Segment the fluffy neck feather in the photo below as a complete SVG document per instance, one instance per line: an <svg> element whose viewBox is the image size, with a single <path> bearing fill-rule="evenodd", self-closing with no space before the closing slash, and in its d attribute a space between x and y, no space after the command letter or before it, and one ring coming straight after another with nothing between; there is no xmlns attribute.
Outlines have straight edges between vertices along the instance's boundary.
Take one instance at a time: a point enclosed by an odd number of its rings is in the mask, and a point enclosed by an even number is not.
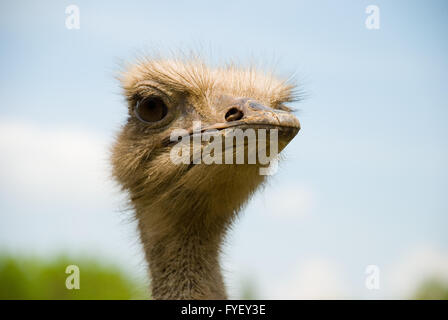
<svg viewBox="0 0 448 320"><path fill-rule="evenodd" d="M134 201L141 237L149 267L152 281L152 295L154 299L227 299L219 264L220 247L226 232L232 221L241 207L262 181L263 177L254 174L258 170L256 166L247 167L243 165L225 169L221 166L208 166L195 173L191 173L196 179L186 176L181 178L176 186L172 186L157 196L149 199L139 198ZM210 175L206 185L191 183L201 181L199 172Z"/></svg>
<svg viewBox="0 0 448 320"><path fill-rule="evenodd" d="M153 208L150 213L138 210L140 232L151 275L152 297L156 299L227 299L219 264L219 257L220 247L228 222L221 220L210 225L205 217L209 212L197 210L183 214L184 218L177 223L162 226L149 221L148 217L156 213ZM180 212L167 212L165 208L157 208L164 211L159 214L178 216Z"/></svg>

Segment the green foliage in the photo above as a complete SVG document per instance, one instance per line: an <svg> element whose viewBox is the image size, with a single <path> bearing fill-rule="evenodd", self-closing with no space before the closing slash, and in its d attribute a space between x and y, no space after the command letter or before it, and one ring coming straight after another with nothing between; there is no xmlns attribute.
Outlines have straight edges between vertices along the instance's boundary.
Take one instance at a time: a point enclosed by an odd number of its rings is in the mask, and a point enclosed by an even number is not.
<svg viewBox="0 0 448 320"><path fill-rule="evenodd" d="M52 259L17 257L9 255L0 255L0 299L58 299L62 300L71 299L146 299L148 295L147 285L146 281L137 281L131 278L117 267L111 265L101 264L91 259L72 259L65 257L59 257ZM70 290L66 288L66 280L69 275L65 273L67 265L77 265L80 270L80 290L74 289Z"/></svg>
<svg viewBox="0 0 448 320"><path fill-rule="evenodd" d="M258 296L257 292L258 292L255 281L250 277L247 277L242 281L240 291L241 291L240 295L240 299L245 300L257 300Z"/></svg>
<svg viewBox="0 0 448 320"><path fill-rule="evenodd" d="M413 298L420 300L448 300L448 285L445 281L445 283L439 279L435 278L430 278L423 282L417 290Z"/></svg>

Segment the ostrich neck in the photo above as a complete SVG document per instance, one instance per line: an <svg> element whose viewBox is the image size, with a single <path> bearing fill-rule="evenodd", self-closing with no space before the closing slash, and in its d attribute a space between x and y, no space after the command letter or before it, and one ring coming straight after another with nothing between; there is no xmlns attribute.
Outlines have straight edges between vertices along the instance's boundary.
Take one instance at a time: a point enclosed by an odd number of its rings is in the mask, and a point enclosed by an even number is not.
<svg viewBox="0 0 448 320"><path fill-rule="evenodd" d="M210 213L206 209L196 208L186 212L167 212L167 207L159 210L152 208L150 212L143 210L137 210L137 214L142 241L149 266L151 279L152 295L153 299L227 299L219 263L219 255L221 242L229 219L217 219L216 215L211 221ZM224 217L231 215L220 215Z"/></svg>

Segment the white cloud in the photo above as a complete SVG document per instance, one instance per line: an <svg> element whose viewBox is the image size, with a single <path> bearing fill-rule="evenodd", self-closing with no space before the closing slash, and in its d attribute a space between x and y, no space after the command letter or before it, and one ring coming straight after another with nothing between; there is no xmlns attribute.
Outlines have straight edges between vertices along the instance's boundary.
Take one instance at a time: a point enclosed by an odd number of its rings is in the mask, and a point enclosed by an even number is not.
<svg viewBox="0 0 448 320"><path fill-rule="evenodd" d="M9 196L46 203L85 203L105 205L110 206L109 202L113 194L113 184L109 176L107 153L108 141L97 134L76 129L58 128L45 128L26 123L2 122L0 126L0 191Z"/></svg>
<svg viewBox="0 0 448 320"><path fill-rule="evenodd" d="M448 252L431 245L419 245L404 252L395 263L388 264L384 267L380 265L380 290L367 290L364 286L365 275L357 279L358 285L353 286L352 282L346 281L349 274L336 263L327 258L305 259L296 265L294 269L275 279L275 282L266 283L265 290L272 295L267 298L284 299L341 299L348 298L379 299L403 299L412 298L420 285L426 280L434 278L448 285ZM360 270L359 274L363 274L364 270Z"/></svg>
<svg viewBox="0 0 448 320"><path fill-rule="evenodd" d="M384 288L392 298L411 298L420 284L427 279L434 277L448 284L448 252L442 250L436 247L429 245L419 245L404 253L396 263L384 273Z"/></svg>
<svg viewBox="0 0 448 320"><path fill-rule="evenodd" d="M44 127L29 123L0 121L0 250L32 252L34 254L50 255L55 253L92 255L96 257L104 257L133 270L141 271L143 257L139 242L135 224L128 222L127 215L122 213L125 195L119 192L110 178L108 160L108 149L109 141L98 134L78 128Z"/></svg>
<svg viewBox="0 0 448 320"><path fill-rule="evenodd" d="M281 279L281 283L271 290L274 299L338 299L348 297L348 291L340 267L335 263L329 260L320 258L313 258L297 264L294 270Z"/></svg>
<svg viewBox="0 0 448 320"><path fill-rule="evenodd" d="M277 218L285 218L289 219L302 218L306 216L311 212L313 208L315 195L308 187L295 185L289 186L276 187L272 185L267 187L267 189L255 199L254 207L258 209L257 211L266 214L273 215Z"/></svg>

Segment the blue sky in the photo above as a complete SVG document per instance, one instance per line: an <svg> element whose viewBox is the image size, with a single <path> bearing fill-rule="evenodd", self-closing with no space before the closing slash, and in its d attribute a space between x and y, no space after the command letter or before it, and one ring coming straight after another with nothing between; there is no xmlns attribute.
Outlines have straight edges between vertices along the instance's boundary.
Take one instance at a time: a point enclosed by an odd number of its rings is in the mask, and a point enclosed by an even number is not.
<svg viewBox="0 0 448 320"><path fill-rule="evenodd" d="M237 292L239 280L250 276L257 283L261 297L396 297L408 294L415 277L439 272L448 280L447 154L448 78L447 2L441 1L328 1L224 2L195 1L185 2L133 1L114 3L103 1L12 1L0 3L0 132L0 248L46 254L57 252L99 254L135 270L141 270L141 256L132 225L120 211L121 195L107 179L107 148L125 117L126 110L115 75L121 62L130 60L143 50L200 50L215 64L233 59L244 63L253 59L268 66L275 65L279 76L294 75L308 98L296 105L303 130L286 150L287 159L266 189L252 201L229 237L223 260L232 292ZM371 292L364 287L365 267L370 264L378 265L382 272L382 290ZM80 30L68 30L65 26L65 7L75 3L80 9ZM372 3L380 8L380 30L367 30L365 8Z"/></svg>

